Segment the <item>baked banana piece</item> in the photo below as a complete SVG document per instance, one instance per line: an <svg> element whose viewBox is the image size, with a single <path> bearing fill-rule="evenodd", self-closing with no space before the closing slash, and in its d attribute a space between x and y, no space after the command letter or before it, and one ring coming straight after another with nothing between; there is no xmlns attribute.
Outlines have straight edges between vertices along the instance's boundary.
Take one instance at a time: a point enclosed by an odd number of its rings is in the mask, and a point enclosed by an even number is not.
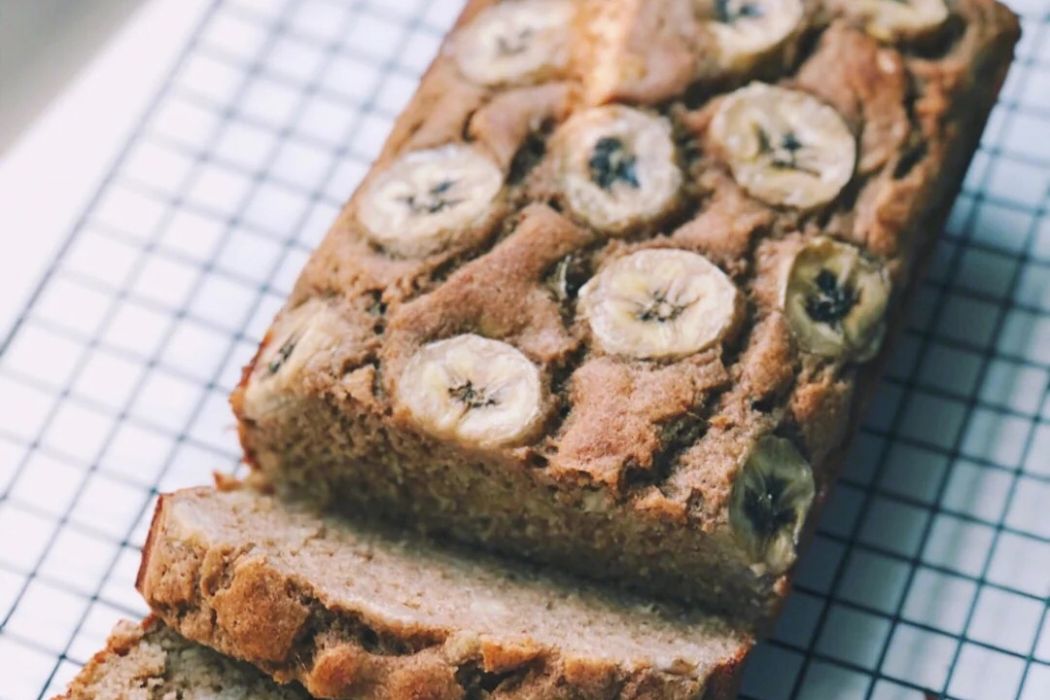
<svg viewBox="0 0 1050 700"><path fill-rule="evenodd" d="M532 83L558 76L567 70L570 58L572 35L570 30L576 10L576 3L571 0L507 0L484 9L472 23L457 35L452 47L459 69L467 79L482 85L499 85Z"/></svg>
<svg viewBox="0 0 1050 700"><path fill-rule="evenodd" d="M809 94L762 83L754 83L724 97L712 120L709 135L711 146L723 156L738 183L754 196L771 205L810 209L827 204L835 198L852 178L856 162L856 138L836 111Z"/></svg>
<svg viewBox="0 0 1050 700"><path fill-rule="evenodd" d="M486 447L505 445L520 441L536 429L543 413L543 389L537 367L518 350L509 344L470 334L466 334L428 344L412 357L400 378L398 401L409 410L422 429L434 434Z"/></svg>
<svg viewBox="0 0 1050 700"><path fill-rule="evenodd" d="M713 34L716 40L719 64L724 69L737 73L746 71L781 46L800 29L804 16L804 8L801 0L694 0L702 26Z"/></svg>
<svg viewBox="0 0 1050 700"><path fill-rule="evenodd" d="M885 41L920 38L938 30L949 18L949 8L944 0L831 0L829 4L832 8L840 11L853 20L860 22L865 29L874 36Z"/></svg>
<svg viewBox="0 0 1050 700"><path fill-rule="evenodd" d="M795 562L800 536L815 495L815 485L811 466L789 440L773 436L763 436L757 443L749 455L734 485L729 513L730 522L735 532L753 554L752 570L759 575L784 573Z"/></svg>
<svg viewBox="0 0 1050 700"><path fill-rule="evenodd" d="M493 201L503 188L503 173L492 160L475 149L458 145L451 145L407 153L374 178L367 186L361 198L359 217L372 241L395 254L407 257L417 257L437 252L462 230L471 227L484 217Z"/></svg>
<svg viewBox="0 0 1050 700"><path fill-rule="evenodd" d="M570 209L585 222L597 229L616 235L636 226L651 223L670 213L678 201L683 178L677 159L670 121L664 117L625 106L606 106L583 111L572 116L553 136L551 146L558 169L558 183Z"/></svg>
<svg viewBox="0 0 1050 700"><path fill-rule="evenodd" d="M688 356L706 349L723 338L737 325L742 303L738 289L722 271L701 255L685 251L666 249L641 250L613 262L602 269L580 289L580 310L587 320L598 344L605 352L642 359L678 358Z"/></svg>
<svg viewBox="0 0 1050 700"><path fill-rule="evenodd" d="M817 238L801 247L789 261L783 274L781 304L797 340L806 351L829 357L849 357L858 361L868 361L880 350L886 327L886 310L891 291L888 275L877 262L867 257L854 246L824 238Z"/></svg>

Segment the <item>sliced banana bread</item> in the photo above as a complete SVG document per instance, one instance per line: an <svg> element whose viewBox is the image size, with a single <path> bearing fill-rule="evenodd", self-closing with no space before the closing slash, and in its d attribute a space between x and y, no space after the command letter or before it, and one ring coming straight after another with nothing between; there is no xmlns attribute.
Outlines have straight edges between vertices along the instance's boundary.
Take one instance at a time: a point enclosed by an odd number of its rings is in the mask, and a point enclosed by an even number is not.
<svg viewBox="0 0 1050 700"><path fill-rule="evenodd" d="M309 493L347 511L370 510L465 540L758 619L781 600L800 540L831 483L917 272L938 234L1009 65L1018 33L1017 18L994 0L849 1L773 0L473 0L437 58L373 168L307 266L232 398L248 460L279 489Z"/></svg>
<svg viewBox="0 0 1050 700"><path fill-rule="evenodd" d="M320 698L610 698L733 698L739 666L752 640L719 620L595 588L466 552L449 552L424 541L403 539L382 530L356 526L247 490L218 491L202 488L177 492L160 498L137 583L148 603L163 620L186 637L256 665L281 682L298 681Z"/></svg>
<svg viewBox="0 0 1050 700"><path fill-rule="evenodd" d="M173 632L155 619L149 619L140 624L121 621L113 631L104 650L98 653L71 683L67 691L53 700L309 700L310 696L299 686L280 686L248 664L227 658L210 649L188 641Z"/></svg>

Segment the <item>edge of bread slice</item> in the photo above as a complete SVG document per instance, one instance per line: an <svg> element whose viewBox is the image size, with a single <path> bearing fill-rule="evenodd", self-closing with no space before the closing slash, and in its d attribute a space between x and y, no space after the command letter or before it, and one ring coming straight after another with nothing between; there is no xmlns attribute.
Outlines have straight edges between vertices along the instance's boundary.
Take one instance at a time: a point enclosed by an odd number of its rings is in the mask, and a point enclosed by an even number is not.
<svg viewBox="0 0 1050 700"><path fill-rule="evenodd" d="M302 687L292 686L279 687L250 665L227 658L206 647L187 641L166 627L157 619L151 617L140 623L120 621L111 632L106 648L95 655L72 681L64 694L57 696L52 700L140 700L176 698L183 700L310 700Z"/></svg>
<svg viewBox="0 0 1050 700"><path fill-rule="evenodd" d="M734 698L741 662L754 641L749 634L696 611L654 604L625 594L460 549L452 550L376 527L354 524L241 487L221 491L196 487L160 497L136 585L161 619L185 636L231 656L251 662L281 682L300 681L312 695L324 698Z"/></svg>

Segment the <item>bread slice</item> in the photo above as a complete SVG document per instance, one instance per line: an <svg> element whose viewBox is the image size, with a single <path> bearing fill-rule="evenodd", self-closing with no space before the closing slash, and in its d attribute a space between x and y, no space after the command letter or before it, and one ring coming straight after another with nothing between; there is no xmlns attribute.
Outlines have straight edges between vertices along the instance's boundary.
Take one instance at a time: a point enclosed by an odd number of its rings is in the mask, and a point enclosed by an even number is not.
<svg viewBox="0 0 1050 700"><path fill-rule="evenodd" d="M250 665L227 658L210 649L185 640L153 617L139 624L124 620L115 627L104 650L95 655L72 682L64 694L57 696L53 700L240 700L309 700L307 693L299 686L279 686Z"/></svg>
<svg viewBox="0 0 1050 700"><path fill-rule="evenodd" d="M738 669L753 640L720 620L675 607L665 607L465 551L455 551L330 517L245 489L222 491L197 488L160 497L139 575L138 587L155 613L180 634L261 668L280 682L299 681L317 698L725 698L734 697Z"/></svg>

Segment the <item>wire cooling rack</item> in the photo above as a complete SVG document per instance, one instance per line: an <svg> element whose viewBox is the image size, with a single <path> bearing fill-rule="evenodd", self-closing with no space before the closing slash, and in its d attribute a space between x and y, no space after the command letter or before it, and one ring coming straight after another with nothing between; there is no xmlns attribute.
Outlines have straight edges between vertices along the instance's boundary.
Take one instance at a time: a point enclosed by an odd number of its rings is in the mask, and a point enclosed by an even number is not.
<svg viewBox="0 0 1050 700"><path fill-rule="evenodd" d="M61 688L98 647L116 619L145 613L132 583L156 492L207 482L213 468L234 468L239 454L226 397L309 252L361 177L458 10L462 0L221 0L211 6L0 350L0 699L44 698ZM1050 697L1050 137L1050 9L1044 0L1013 0L1025 21L1026 37L1004 93L890 368L772 640L757 649L743 685L747 698L951 698L1045 700Z"/></svg>

